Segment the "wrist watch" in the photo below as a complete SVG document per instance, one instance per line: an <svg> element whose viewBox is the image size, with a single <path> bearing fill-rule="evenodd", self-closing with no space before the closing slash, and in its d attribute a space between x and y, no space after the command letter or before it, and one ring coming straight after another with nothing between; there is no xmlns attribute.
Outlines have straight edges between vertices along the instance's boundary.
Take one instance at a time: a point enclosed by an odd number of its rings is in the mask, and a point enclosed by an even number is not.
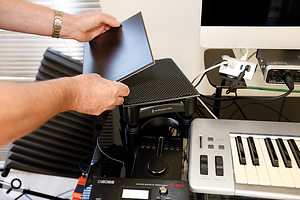
<svg viewBox="0 0 300 200"><path fill-rule="evenodd" d="M62 20L63 12L59 11L55 11L54 19L53 24L53 28L52 37L55 38L59 38L61 29L62 28L62 24L63 18Z"/></svg>

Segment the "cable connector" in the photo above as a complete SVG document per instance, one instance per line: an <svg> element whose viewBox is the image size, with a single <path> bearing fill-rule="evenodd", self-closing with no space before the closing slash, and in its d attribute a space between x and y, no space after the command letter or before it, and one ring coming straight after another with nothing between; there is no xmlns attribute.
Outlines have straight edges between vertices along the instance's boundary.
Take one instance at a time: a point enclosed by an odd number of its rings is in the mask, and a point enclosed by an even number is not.
<svg viewBox="0 0 300 200"><path fill-rule="evenodd" d="M288 71L286 72L282 75L282 77L286 85L289 89L290 90L294 90L294 80L291 76L291 75Z"/></svg>
<svg viewBox="0 0 300 200"><path fill-rule="evenodd" d="M247 66L245 66L244 70L241 72L240 73L237 78L236 78L232 80L232 83L226 92L226 94L228 94L232 92L236 92L237 88L241 86L242 85L244 84L241 83L243 78L245 75L246 71L248 71L250 67L248 64Z"/></svg>

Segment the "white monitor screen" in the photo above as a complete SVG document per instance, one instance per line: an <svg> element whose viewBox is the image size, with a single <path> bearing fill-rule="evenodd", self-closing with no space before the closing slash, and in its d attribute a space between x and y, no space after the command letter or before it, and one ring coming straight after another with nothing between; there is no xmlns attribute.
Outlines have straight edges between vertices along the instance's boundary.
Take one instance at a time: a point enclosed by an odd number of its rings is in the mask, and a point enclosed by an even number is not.
<svg viewBox="0 0 300 200"><path fill-rule="evenodd" d="M294 0L202 0L201 11L201 23L200 42L203 47L212 48L249 48L294 49L300 49L300 1Z"/></svg>

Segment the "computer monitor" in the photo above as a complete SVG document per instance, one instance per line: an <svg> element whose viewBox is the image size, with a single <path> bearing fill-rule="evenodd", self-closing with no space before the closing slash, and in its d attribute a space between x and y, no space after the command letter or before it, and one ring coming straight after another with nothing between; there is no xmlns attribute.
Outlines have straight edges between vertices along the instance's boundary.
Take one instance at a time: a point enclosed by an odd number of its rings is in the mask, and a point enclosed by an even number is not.
<svg viewBox="0 0 300 200"><path fill-rule="evenodd" d="M202 0L200 16L201 16L200 43L202 47L209 48L237 48L260 49L300 49L300 0Z"/></svg>

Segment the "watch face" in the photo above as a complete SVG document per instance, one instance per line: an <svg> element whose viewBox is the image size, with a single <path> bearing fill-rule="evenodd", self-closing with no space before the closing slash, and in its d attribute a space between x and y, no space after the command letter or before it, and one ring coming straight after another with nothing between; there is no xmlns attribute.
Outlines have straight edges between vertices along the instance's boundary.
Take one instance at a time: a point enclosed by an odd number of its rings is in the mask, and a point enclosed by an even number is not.
<svg viewBox="0 0 300 200"><path fill-rule="evenodd" d="M61 26L61 20L57 18L54 20L54 25L57 26Z"/></svg>

